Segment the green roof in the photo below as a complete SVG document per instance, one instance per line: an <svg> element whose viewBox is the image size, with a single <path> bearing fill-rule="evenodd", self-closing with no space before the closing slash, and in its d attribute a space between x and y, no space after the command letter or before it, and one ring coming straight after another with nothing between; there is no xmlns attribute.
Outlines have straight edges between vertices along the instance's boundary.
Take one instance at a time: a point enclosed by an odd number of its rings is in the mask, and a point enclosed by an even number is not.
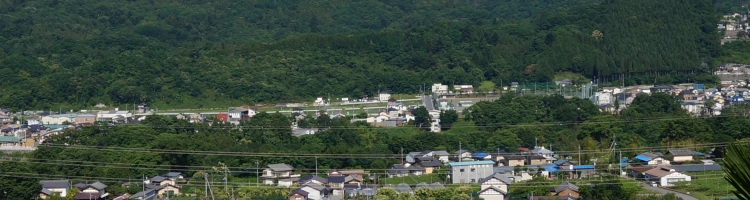
<svg viewBox="0 0 750 200"><path fill-rule="evenodd" d="M0 143L5 143L16 142L20 142L21 139L17 137L9 136L0 136Z"/></svg>

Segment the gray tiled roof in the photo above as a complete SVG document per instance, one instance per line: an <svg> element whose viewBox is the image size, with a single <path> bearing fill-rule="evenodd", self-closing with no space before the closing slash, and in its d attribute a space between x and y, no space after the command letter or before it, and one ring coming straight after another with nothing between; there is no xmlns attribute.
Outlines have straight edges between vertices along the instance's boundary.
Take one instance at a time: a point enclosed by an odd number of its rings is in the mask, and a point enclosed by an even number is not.
<svg viewBox="0 0 750 200"><path fill-rule="evenodd" d="M509 178L500 173L496 173L492 175L487 177L480 180L479 183L482 184L492 179L497 179L502 182L507 184L511 184L512 182Z"/></svg>
<svg viewBox="0 0 750 200"><path fill-rule="evenodd" d="M691 156L693 155L693 151L686 149L672 149L668 151L669 153L670 154L674 156Z"/></svg>
<svg viewBox="0 0 750 200"><path fill-rule="evenodd" d="M566 190L579 191L579 190L578 186L576 186L566 181L560 185L553 188L552 191L556 193L559 193Z"/></svg>
<svg viewBox="0 0 750 200"><path fill-rule="evenodd" d="M107 187L106 185L102 183L97 181L97 182L90 184L91 187L93 187L98 190L102 190L106 188Z"/></svg>
<svg viewBox="0 0 750 200"><path fill-rule="evenodd" d="M292 171L293 169L293 167L287 164L281 163L279 164L269 164L268 167L274 171L278 172L283 171Z"/></svg>
<svg viewBox="0 0 750 200"><path fill-rule="evenodd" d="M40 181L40 183L42 186L42 188L68 188L69 184L69 181L67 180L46 180L44 181Z"/></svg>

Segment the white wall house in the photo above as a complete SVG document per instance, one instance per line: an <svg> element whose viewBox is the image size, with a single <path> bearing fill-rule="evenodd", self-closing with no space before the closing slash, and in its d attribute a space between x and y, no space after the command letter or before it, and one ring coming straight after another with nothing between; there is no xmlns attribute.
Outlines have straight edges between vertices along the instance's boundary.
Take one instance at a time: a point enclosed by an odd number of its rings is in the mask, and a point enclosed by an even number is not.
<svg viewBox="0 0 750 200"><path fill-rule="evenodd" d="M380 92L378 95L378 99L379 101L383 101L383 102L387 101L391 98L391 94L390 94L387 92Z"/></svg>
<svg viewBox="0 0 750 200"><path fill-rule="evenodd" d="M658 167L653 169L652 169L645 172L646 180L650 181L657 182L662 186L667 187L673 186L675 182L687 181L691 181L691 176L677 172L674 169L666 167Z"/></svg>
<svg viewBox="0 0 750 200"><path fill-rule="evenodd" d="M432 90L433 94L443 94L448 93L448 87L447 85L443 85L439 83L436 83L432 85Z"/></svg>
<svg viewBox="0 0 750 200"><path fill-rule="evenodd" d="M504 200L507 195L508 189L508 185L513 182L505 175L501 173L496 173L492 175L483 179L479 182L481 185L480 191L478 193L480 198L487 200Z"/></svg>

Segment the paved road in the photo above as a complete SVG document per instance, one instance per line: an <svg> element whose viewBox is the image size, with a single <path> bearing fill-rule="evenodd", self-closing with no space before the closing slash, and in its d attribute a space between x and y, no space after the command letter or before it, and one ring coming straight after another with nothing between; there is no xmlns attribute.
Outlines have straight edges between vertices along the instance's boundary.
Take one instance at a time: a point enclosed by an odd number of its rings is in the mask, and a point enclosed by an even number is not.
<svg viewBox="0 0 750 200"><path fill-rule="evenodd" d="M677 192L670 190L665 189L657 187L654 187L645 183L642 183L644 189L645 189L663 194L674 194L678 197L684 200L699 200L699 199L693 196L686 194Z"/></svg>
<svg viewBox="0 0 750 200"><path fill-rule="evenodd" d="M429 95L426 95L422 96L423 101L425 105L424 105L425 107L428 111L435 110L434 104L432 98L433 97Z"/></svg>

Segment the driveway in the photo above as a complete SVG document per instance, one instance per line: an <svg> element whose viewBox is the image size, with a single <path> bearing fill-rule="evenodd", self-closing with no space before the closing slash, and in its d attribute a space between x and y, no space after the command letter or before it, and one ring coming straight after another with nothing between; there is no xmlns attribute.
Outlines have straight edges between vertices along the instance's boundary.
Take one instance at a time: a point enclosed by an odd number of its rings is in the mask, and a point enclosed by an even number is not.
<svg viewBox="0 0 750 200"><path fill-rule="evenodd" d="M693 196L686 194L677 192L670 190L665 189L657 187L654 187L645 183L641 183L644 189L651 191L652 191L663 194L674 194L678 197L684 200L699 200L699 199Z"/></svg>

